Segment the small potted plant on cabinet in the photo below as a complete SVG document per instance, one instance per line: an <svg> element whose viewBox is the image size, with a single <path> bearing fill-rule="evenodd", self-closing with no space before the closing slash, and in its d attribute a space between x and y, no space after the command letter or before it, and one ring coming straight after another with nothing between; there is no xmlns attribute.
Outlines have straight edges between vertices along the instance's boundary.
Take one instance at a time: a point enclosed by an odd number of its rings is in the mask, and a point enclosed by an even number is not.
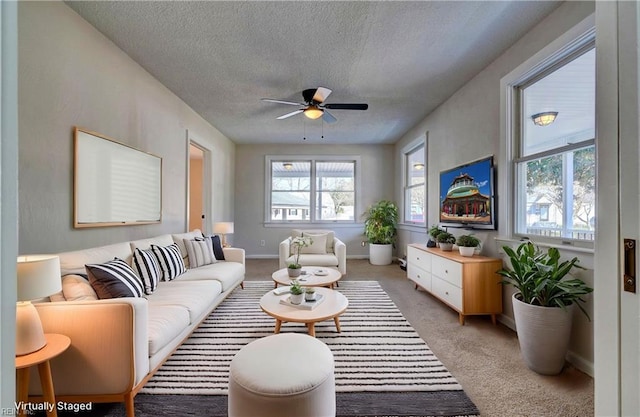
<svg viewBox="0 0 640 417"><path fill-rule="evenodd" d="M433 225L429 228L428 232L432 239L431 238L427 244L427 247L432 247L436 246L437 242L436 237L437 239L438 233L439 234L446 231L442 229L437 225Z"/></svg>
<svg viewBox="0 0 640 417"><path fill-rule="evenodd" d="M398 209L394 202L383 200L370 207L365 214L364 232L369 244L369 253L370 263L374 265L389 265L392 261L392 251L395 241L397 233Z"/></svg>
<svg viewBox="0 0 640 417"><path fill-rule="evenodd" d="M446 251L451 251L454 243L456 242L456 240L455 236L450 233L443 231L436 236L436 240L438 243L441 250Z"/></svg>
<svg viewBox="0 0 640 417"><path fill-rule="evenodd" d="M303 302L304 298L304 291L300 284L297 280L293 280L291 281L290 290L290 297L289 299L292 304L300 304Z"/></svg>
<svg viewBox="0 0 640 417"><path fill-rule="evenodd" d="M470 257L474 254L475 250L480 244L480 240L472 235L460 235L457 239L456 243L459 249L459 253L463 256Z"/></svg>
<svg viewBox="0 0 640 417"><path fill-rule="evenodd" d="M508 246L503 246L503 249L510 259L511 269L502 269L497 273L504 277L503 283L514 286L517 291L512 297L514 316L521 352L527 366L534 371L543 375L555 375L562 371L569 345L574 307L577 305L584 314L589 317L581 303L586 300L582 297L594 291L578 278L564 279L574 267L584 269L578 265L578 257L560 262L560 253L557 248L550 248L545 252L537 248L530 242L524 242L515 250Z"/></svg>

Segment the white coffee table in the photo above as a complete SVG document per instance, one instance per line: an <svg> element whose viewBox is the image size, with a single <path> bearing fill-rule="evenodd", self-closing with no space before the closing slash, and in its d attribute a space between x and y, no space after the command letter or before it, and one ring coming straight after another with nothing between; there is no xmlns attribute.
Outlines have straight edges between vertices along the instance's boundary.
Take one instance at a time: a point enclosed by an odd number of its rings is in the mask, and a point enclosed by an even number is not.
<svg viewBox="0 0 640 417"><path fill-rule="evenodd" d="M313 266L306 266L301 269L307 273L296 278L289 277L287 268L280 269L272 274L272 278L275 283L276 288L278 284L285 285L290 285L291 280L296 279L302 286L313 287L328 287L332 288L337 281L341 279L342 275L338 270L329 267ZM327 274L319 275L319 271L323 271Z"/></svg>
<svg viewBox="0 0 640 417"><path fill-rule="evenodd" d="M309 335L315 336L315 323L333 318L334 320L337 332L341 332L339 320L339 316L348 308L348 300L344 295L337 291L327 288L321 287L316 289L316 294L320 294L325 298L318 306L311 310L305 310L279 303L281 299L286 299L290 294L275 295L273 290L266 293L260 300L260 306L263 311L276 319L276 323L274 333L279 333L283 322L289 322L306 323Z"/></svg>

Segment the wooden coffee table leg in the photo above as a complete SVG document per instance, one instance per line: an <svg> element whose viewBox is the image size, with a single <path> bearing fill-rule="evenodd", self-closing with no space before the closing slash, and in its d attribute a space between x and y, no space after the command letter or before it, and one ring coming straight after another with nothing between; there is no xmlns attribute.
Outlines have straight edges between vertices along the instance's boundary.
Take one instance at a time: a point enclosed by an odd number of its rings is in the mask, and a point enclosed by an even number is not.
<svg viewBox="0 0 640 417"><path fill-rule="evenodd" d="M276 334L280 333L280 332L282 321L278 319L276 319L276 323L274 333Z"/></svg>
<svg viewBox="0 0 640 417"><path fill-rule="evenodd" d="M340 325L339 318L337 315L334 319L334 321L336 328L337 332L340 333L341 331Z"/></svg>
<svg viewBox="0 0 640 417"><path fill-rule="evenodd" d="M309 323L307 323L308 332L310 336L315 337L315 323L313 322Z"/></svg>

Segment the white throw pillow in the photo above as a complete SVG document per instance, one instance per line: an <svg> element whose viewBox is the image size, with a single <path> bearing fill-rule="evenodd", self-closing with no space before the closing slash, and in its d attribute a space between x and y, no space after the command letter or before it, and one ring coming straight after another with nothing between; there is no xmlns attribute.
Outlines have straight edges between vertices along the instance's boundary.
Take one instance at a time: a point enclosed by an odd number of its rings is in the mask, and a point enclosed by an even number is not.
<svg viewBox="0 0 640 417"><path fill-rule="evenodd" d="M183 242L187 250L190 268L196 268L205 265L215 263L216 261L211 245L203 238L199 240L190 240L184 239Z"/></svg>
<svg viewBox="0 0 640 417"><path fill-rule="evenodd" d="M78 275L70 274L72 275L67 275L62 278L62 292L66 301L95 300L99 298L87 279Z"/></svg>
<svg viewBox="0 0 640 417"><path fill-rule="evenodd" d="M301 248L300 253L303 254L326 254L326 244L327 234L320 234L316 235L305 235L305 237L309 237L313 242L311 245Z"/></svg>

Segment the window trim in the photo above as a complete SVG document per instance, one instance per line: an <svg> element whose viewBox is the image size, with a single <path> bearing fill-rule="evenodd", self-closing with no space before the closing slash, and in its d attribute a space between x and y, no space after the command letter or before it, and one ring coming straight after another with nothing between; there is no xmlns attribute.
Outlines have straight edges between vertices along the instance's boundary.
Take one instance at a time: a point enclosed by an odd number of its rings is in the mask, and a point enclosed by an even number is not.
<svg viewBox="0 0 640 417"><path fill-rule="evenodd" d="M316 224L351 225L358 223L358 215L361 205L360 199L361 181L361 157L358 155L320 155L316 154L308 155L294 154L296 155L277 154L279 155L265 155L265 173L264 182L265 186L264 213L264 225L277 226L285 225L290 226L306 226ZM309 194L310 192L310 202L309 211L310 217L309 221L289 220L280 221L271 219L271 196L272 192L271 187L272 183L271 170L272 162L278 162L280 161L301 161L310 162L311 166L310 172L311 180ZM354 220L316 220L315 215L316 173L316 163L321 163L324 162L354 162Z"/></svg>
<svg viewBox="0 0 640 417"><path fill-rule="evenodd" d="M556 39L501 79L500 84L500 156L500 162L505 168L502 174L502 180L498 182L498 195L502 196L500 206L501 217L499 224L500 234L511 239L531 238L544 244L578 247L593 250L595 241L590 241L561 238L546 238L535 235L530 236L515 232L516 223L518 219L516 213L516 200L518 196L517 181L517 166L516 159L519 155L520 140L521 116L520 101L518 95L519 87L527 82L531 82L549 71L553 71L555 66L575 54L582 54L585 50L595 46L595 15L592 14ZM583 148L586 141L566 146L568 148ZM559 153L556 148L554 154Z"/></svg>
<svg viewBox="0 0 640 417"><path fill-rule="evenodd" d="M425 135L415 139L403 147L401 151L402 153L401 167L402 171L402 192L401 223L402 225L419 227L426 227L427 219L427 191L428 169L428 153L427 149L428 137L428 131ZM423 209L423 221L419 222L407 220L406 216L408 199L407 198L407 194L410 189L415 187L409 185L408 166L408 161L409 155L417 151L421 146L423 149L425 165L424 170L424 181L422 185L425 197L422 209Z"/></svg>

